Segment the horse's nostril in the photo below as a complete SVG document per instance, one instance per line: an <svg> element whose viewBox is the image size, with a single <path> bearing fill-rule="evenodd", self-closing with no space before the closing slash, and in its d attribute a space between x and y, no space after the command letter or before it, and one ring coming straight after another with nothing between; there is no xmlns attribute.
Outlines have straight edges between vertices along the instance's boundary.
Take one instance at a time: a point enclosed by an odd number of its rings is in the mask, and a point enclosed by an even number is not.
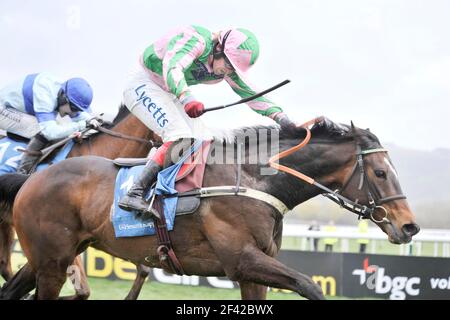
<svg viewBox="0 0 450 320"><path fill-rule="evenodd" d="M409 236L413 236L417 234L420 230L420 228L417 224L413 223L411 224L407 224L403 225L402 229L405 234Z"/></svg>

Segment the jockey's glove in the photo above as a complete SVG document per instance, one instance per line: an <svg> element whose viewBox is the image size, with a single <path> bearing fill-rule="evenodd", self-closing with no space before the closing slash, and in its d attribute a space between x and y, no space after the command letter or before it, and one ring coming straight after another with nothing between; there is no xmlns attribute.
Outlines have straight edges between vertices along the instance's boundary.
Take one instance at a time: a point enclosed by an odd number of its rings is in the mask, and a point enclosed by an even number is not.
<svg viewBox="0 0 450 320"><path fill-rule="evenodd" d="M187 113L189 117L194 118L200 117L204 112L205 108L203 103L194 100L186 104L184 108L185 112Z"/></svg>
<svg viewBox="0 0 450 320"><path fill-rule="evenodd" d="M93 119L90 119L86 121L87 127L93 129L97 129L102 126L102 122L100 120L96 118L91 118Z"/></svg>

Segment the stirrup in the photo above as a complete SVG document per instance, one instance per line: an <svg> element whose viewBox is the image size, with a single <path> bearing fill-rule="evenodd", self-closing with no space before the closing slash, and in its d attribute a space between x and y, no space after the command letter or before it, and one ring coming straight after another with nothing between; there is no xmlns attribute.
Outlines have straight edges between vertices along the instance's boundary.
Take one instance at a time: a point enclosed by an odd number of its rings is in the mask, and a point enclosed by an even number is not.
<svg viewBox="0 0 450 320"><path fill-rule="evenodd" d="M144 215L150 215L150 217L153 216L159 220L161 221L161 217L159 213L156 209L153 209L153 205L156 197L156 195L154 192L151 198L150 202L147 209L144 211Z"/></svg>
<svg viewBox="0 0 450 320"><path fill-rule="evenodd" d="M153 217L161 221L161 217L158 211L152 208L148 209L147 209L141 213L143 217L149 217L147 218Z"/></svg>

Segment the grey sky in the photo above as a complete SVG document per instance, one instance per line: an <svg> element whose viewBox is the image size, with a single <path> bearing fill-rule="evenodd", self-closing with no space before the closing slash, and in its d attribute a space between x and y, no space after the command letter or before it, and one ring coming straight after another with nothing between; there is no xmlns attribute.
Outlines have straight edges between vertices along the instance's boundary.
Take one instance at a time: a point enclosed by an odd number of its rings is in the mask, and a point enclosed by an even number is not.
<svg viewBox="0 0 450 320"><path fill-rule="evenodd" d="M325 115L335 121L347 123L353 120L358 127L368 127L384 142L419 149L450 148L450 138L448 124L450 96L450 1L442 0L420 1L416 0L338 1L329 0L225 1L138 1L99 1L1 0L0 5L0 87L31 72L48 71L63 77L82 76L89 80L94 88L94 111L115 114L120 102L126 74L136 63L138 57L147 46L174 27L197 23L213 31L233 26L247 27L258 36L261 47L260 58L251 71L253 83L262 90L287 78L293 82L270 95L297 122L304 122L317 115ZM243 105L207 114L203 117L211 126L230 127L270 122ZM239 98L224 84L193 87L196 96L208 106L213 106L233 102Z"/></svg>

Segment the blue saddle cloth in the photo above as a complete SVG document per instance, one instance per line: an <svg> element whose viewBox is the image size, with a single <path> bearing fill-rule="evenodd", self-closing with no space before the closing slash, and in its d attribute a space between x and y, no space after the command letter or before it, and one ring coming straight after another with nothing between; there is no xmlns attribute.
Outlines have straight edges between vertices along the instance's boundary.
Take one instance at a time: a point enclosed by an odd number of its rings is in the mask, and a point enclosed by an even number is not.
<svg viewBox="0 0 450 320"><path fill-rule="evenodd" d="M5 138L0 139L0 175L8 173L14 173L16 172L21 159L23 153L17 150L27 148L27 142L17 141L12 139L8 137L3 137ZM54 164L64 160L70 152L75 142L71 141L63 147L51 161L52 164ZM37 171L42 170L46 168L51 164L48 163L42 163L37 166Z"/></svg>
<svg viewBox="0 0 450 320"><path fill-rule="evenodd" d="M131 212L123 210L118 206L118 202L128 191L131 187L135 178L139 176L144 166L134 166L121 168L116 178L114 197L114 202L112 210L112 222L115 232L116 238L125 237L147 236L156 234L155 226L152 219L145 220L138 216L135 212ZM196 140L189 151L175 164L163 170L158 173L156 187L150 190L146 197L147 199L151 198L154 192L158 195L172 195L177 194L175 187L175 183L178 172L185 161L194 153L199 149L203 142L202 140ZM173 230L178 197L163 198L163 209L165 214L167 227L169 231Z"/></svg>

